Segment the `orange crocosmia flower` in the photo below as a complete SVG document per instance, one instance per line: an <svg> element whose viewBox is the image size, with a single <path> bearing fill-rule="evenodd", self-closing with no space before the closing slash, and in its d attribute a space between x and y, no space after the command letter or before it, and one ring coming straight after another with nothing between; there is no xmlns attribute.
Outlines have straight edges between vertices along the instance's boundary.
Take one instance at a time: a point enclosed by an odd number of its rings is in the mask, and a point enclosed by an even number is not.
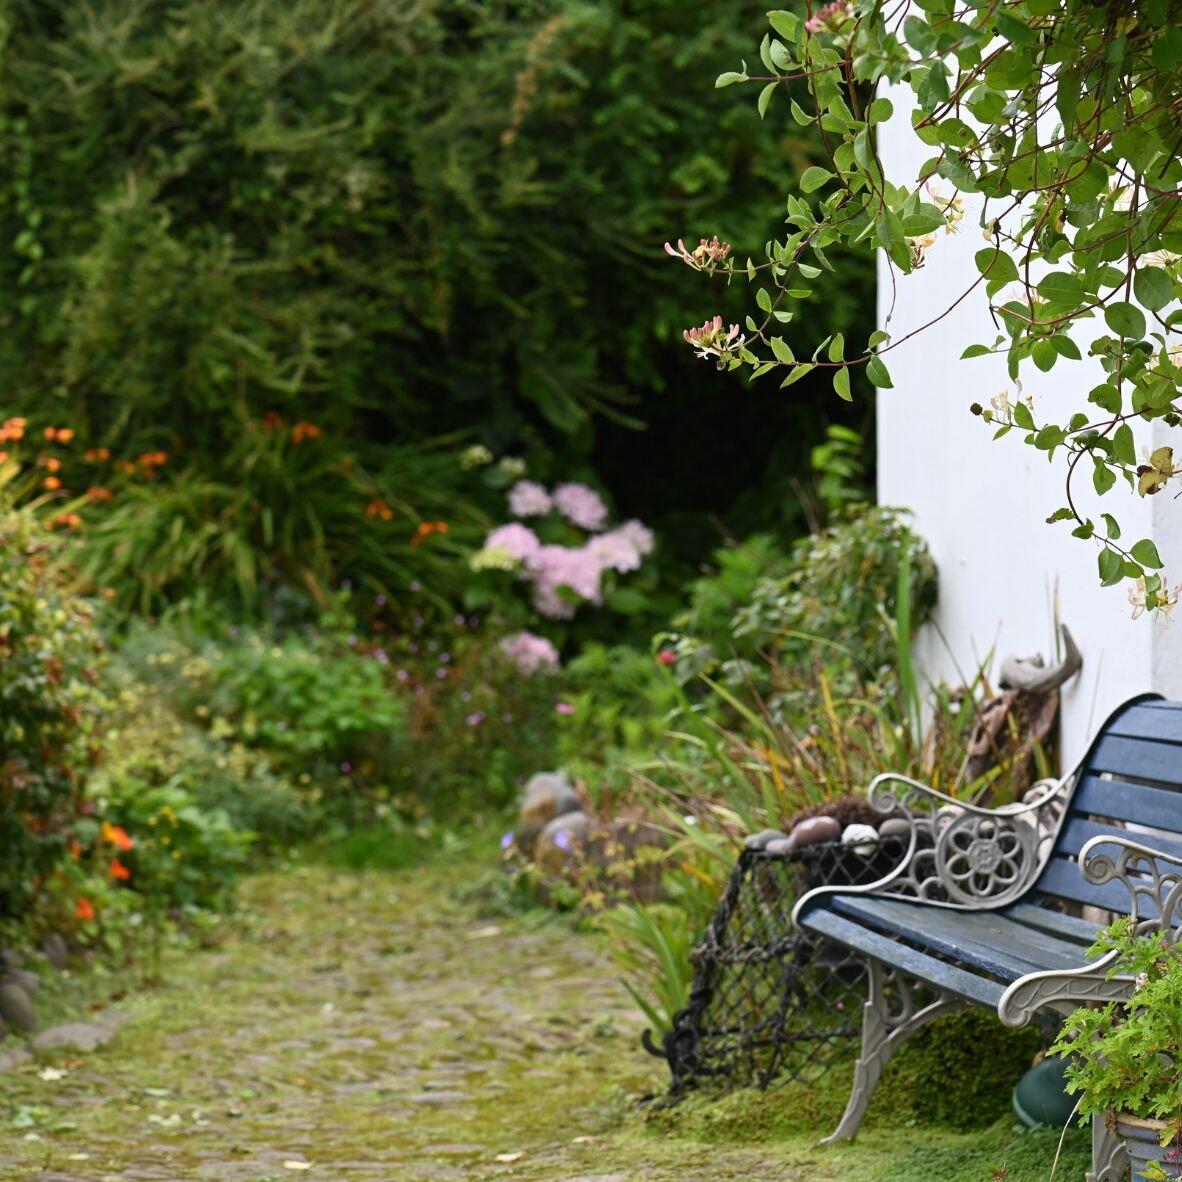
<svg viewBox="0 0 1182 1182"><path fill-rule="evenodd" d="M61 462L59 458L48 456L43 456L37 461L39 466L43 467L51 472L55 472L61 469Z"/></svg>
<svg viewBox="0 0 1182 1182"><path fill-rule="evenodd" d="M77 513L63 513L54 518L51 524L53 527L64 528L77 528L81 523L81 519Z"/></svg>
<svg viewBox="0 0 1182 1182"><path fill-rule="evenodd" d="M433 534L446 534L449 528L448 523L441 521L428 521L420 523L411 541L412 546L420 546L425 539Z"/></svg>
<svg viewBox="0 0 1182 1182"><path fill-rule="evenodd" d="M264 415L262 421L262 425L265 430L271 431L280 429L286 425L286 420L280 413L274 410L268 410Z"/></svg>
<svg viewBox="0 0 1182 1182"><path fill-rule="evenodd" d="M90 462L101 462L110 459L110 452L108 448L93 448L87 450L84 454L84 459Z"/></svg>
<svg viewBox="0 0 1182 1182"><path fill-rule="evenodd" d="M104 821L101 830L103 840L118 847L123 852L130 851L134 846L134 841L123 828Z"/></svg>
<svg viewBox="0 0 1182 1182"><path fill-rule="evenodd" d="M110 489L98 486L92 486L87 489L86 495L88 499L98 502L110 501L114 495Z"/></svg>
<svg viewBox="0 0 1182 1182"><path fill-rule="evenodd" d="M62 481L57 476L48 476L43 482L43 486L47 489L52 491L62 488Z"/></svg>
<svg viewBox="0 0 1182 1182"><path fill-rule="evenodd" d="M384 501L378 500L374 500L367 505L365 511L367 516L372 517L379 517L383 520L388 521L392 520L393 516L393 511Z"/></svg>
<svg viewBox="0 0 1182 1182"><path fill-rule="evenodd" d="M65 428L46 427L44 431L44 436L46 440L53 441L57 441L64 444L70 442L76 433L73 429Z"/></svg>
<svg viewBox="0 0 1182 1182"><path fill-rule="evenodd" d="M117 857L110 862L108 872L111 878L123 881L129 880L131 876L131 872Z"/></svg>
<svg viewBox="0 0 1182 1182"><path fill-rule="evenodd" d="M295 444L300 444L306 439L312 439L320 437L323 433L322 428L315 424L305 421L300 421L295 424L292 434L292 439Z"/></svg>
<svg viewBox="0 0 1182 1182"><path fill-rule="evenodd" d="M93 905L89 899L85 897L80 897L76 903L74 915L78 919L85 922L92 921L95 917L95 910Z"/></svg>

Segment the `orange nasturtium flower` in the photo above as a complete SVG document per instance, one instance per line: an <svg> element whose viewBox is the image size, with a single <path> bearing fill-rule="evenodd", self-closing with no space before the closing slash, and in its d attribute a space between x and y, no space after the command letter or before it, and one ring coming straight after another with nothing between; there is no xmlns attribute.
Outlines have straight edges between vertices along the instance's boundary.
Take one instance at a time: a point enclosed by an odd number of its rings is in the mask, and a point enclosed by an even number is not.
<svg viewBox="0 0 1182 1182"><path fill-rule="evenodd" d="M103 821L101 831L103 840L118 847L123 852L130 851L134 846L134 841L123 828Z"/></svg>
<svg viewBox="0 0 1182 1182"><path fill-rule="evenodd" d="M108 871L110 878L125 881L131 878L131 872L117 857L110 862Z"/></svg>
<svg viewBox="0 0 1182 1182"><path fill-rule="evenodd" d="M85 897L80 897L76 903L74 915L77 919L85 922L92 921L95 917L95 910L93 905L89 899Z"/></svg>

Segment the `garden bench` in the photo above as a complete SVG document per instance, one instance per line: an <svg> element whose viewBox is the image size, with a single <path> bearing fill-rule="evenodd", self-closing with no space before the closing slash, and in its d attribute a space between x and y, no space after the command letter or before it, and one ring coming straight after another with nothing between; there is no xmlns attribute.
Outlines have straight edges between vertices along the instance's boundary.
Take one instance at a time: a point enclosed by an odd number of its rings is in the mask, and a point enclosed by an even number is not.
<svg viewBox="0 0 1182 1182"><path fill-rule="evenodd" d="M1160 926L1177 939L1182 907L1182 704L1147 694L1129 701L1108 717L1077 770L1061 781L1041 781L1023 802L990 809L958 801L905 776L887 773L873 780L868 795L874 808L907 824L893 826L907 841L906 853L891 872L867 886L822 886L800 897L793 911L793 924L856 952L866 963L871 988L863 1010L862 1042L849 1103L829 1141L854 1137L885 1066L898 1047L923 1024L954 1009L974 1005L995 1009L1004 1025L1022 1026L1044 1007L1065 1015L1077 1007L1130 996L1133 982L1126 976L1106 977L1113 954L1089 963L1085 954L1102 924L1096 912L1134 914L1143 930ZM1093 1122L1093 1167L1087 1182L1125 1182L1129 1168L1123 1147L1101 1119Z"/></svg>

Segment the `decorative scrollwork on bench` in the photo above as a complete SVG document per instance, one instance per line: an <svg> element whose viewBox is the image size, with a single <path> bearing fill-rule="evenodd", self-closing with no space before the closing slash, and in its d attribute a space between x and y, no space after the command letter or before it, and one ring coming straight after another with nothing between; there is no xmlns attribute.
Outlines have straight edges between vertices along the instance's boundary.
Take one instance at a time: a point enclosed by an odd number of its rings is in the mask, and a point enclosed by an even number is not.
<svg viewBox="0 0 1182 1182"><path fill-rule="evenodd" d="M962 907L998 906L1021 896L1034 881L1049 851L1063 812L1064 785L1058 781L1043 781L1032 790L1029 802L989 809L954 799L921 783L890 772L872 782L868 799L875 809L906 824L910 851L894 876L877 887L876 894Z"/></svg>
<svg viewBox="0 0 1182 1182"><path fill-rule="evenodd" d="M1095 837L1084 845L1079 857L1082 874L1088 882L1098 885L1120 880L1130 893L1130 914L1136 918L1138 932L1164 930L1170 943L1178 942L1182 933L1182 859L1119 835L1113 834Z"/></svg>

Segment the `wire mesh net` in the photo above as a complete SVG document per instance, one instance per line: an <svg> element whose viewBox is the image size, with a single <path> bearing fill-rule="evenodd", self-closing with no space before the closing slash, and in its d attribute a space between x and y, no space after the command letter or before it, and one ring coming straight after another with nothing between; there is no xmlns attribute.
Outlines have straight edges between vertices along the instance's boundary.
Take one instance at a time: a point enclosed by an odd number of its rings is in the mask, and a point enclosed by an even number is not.
<svg viewBox="0 0 1182 1182"><path fill-rule="evenodd" d="M784 854L744 850L705 934L693 953L694 974L689 1003L676 1017L660 1051L670 1064L674 1095L708 1082L727 1087L767 1086L777 1078L814 1079L854 1053L861 1033L861 1008L866 996L867 974L864 960L838 944L792 928L791 911L802 893L821 885L870 883L895 865L904 846L884 839L867 858L838 842L818 844Z"/></svg>

